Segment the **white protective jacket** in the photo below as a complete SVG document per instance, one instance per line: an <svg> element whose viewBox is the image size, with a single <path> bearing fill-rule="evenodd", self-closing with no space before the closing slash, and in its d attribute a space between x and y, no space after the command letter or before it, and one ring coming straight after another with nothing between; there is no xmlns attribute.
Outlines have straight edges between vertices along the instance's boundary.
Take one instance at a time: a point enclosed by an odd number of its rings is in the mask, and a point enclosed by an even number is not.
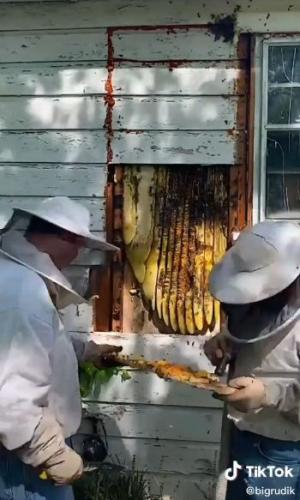
<svg viewBox="0 0 300 500"><path fill-rule="evenodd" d="M61 282L68 283L46 254L39 252L19 234L13 233L3 236L3 248L7 254L17 254L18 259L13 259L0 252L0 443L10 450L18 448L30 441L45 409L50 412L62 428L64 437L69 437L79 429L81 418L81 404L78 374L78 364L74 346L71 338L65 331L58 312L54 305L49 293L49 282L44 276L53 277L55 285ZM22 254L29 265L23 265L16 260L22 260ZM72 303L72 292L69 293L67 302ZM43 270L40 274L32 269L36 267ZM74 301L78 303L78 297L74 291ZM66 290L58 286L59 290Z"/></svg>
<svg viewBox="0 0 300 500"><path fill-rule="evenodd" d="M300 441L300 310L298 317L287 327L283 327L281 332L271 337L248 344L236 345L233 341L233 348L237 350L234 372L232 378L244 376L255 377L263 381L266 386L267 400L268 407L255 411L242 413L229 406L228 416L240 430L249 431L267 437L287 441Z"/></svg>

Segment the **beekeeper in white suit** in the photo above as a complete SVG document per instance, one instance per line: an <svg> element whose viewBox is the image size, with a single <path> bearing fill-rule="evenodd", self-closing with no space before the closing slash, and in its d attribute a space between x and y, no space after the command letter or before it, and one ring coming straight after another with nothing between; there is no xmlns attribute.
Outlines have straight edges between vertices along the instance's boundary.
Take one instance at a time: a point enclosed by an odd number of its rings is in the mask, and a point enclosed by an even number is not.
<svg viewBox="0 0 300 500"><path fill-rule="evenodd" d="M232 378L229 383L235 390L232 394L222 398L228 405L228 415L235 425L231 445L231 480L228 489L227 500L258 500L263 497L282 499L300 499L300 226L291 222L275 222L265 221L243 231L234 245L214 268L210 278L210 291L215 298L220 301L227 316L227 330L207 342L205 352L213 363L217 363L227 351L234 360Z"/></svg>
<svg viewBox="0 0 300 500"><path fill-rule="evenodd" d="M78 255L81 249L87 247L105 251L115 251L116 247L92 235L89 228L90 216L86 208L66 197L53 197L45 200L30 210L14 209L12 217L2 232L0 240L0 323L1 327L0 342L0 499L69 500L73 498L72 488L68 485L81 476L83 469L81 457L66 445L65 440L78 430L81 420L81 405L78 375L78 359L91 360L99 365L104 355L121 348L76 341L65 332L58 311L68 305L84 302L83 298L77 294L62 272ZM40 480L41 470L46 473L48 480Z"/></svg>

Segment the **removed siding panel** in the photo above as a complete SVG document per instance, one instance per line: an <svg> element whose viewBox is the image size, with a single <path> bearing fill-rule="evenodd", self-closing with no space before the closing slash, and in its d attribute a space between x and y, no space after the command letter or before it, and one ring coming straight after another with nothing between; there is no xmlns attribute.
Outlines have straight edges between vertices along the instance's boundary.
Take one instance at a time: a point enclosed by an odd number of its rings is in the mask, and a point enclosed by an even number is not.
<svg viewBox="0 0 300 500"><path fill-rule="evenodd" d="M0 95L12 96L15 95L33 95L37 96L58 95L105 94L105 84L107 77L107 71L105 65L90 63L73 64L61 63L28 63L20 65L0 65L1 76L0 85Z"/></svg>
<svg viewBox="0 0 300 500"><path fill-rule="evenodd" d="M42 163L45 159L49 162L58 163L106 163L106 139L104 131L58 131L26 132L22 131L14 132L0 132L0 162L27 162Z"/></svg>
<svg viewBox="0 0 300 500"><path fill-rule="evenodd" d="M8 32L0 34L0 63L32 62L39 61L68 61L73 60L77 61L88 60L96 60L97 61L106 60L107 54L107 49L106 44L107 36L105 30L80 30L58 31L54 30L52 31L18 32Z"/></svg>
<svg viewBox="0 0 300 500"><path fill-rule="evenodd" d="M211 61L204 63L192 63L188 66L185 64L179 67L174 67L171 72L169 66L138 67L130 66L125 68L116 66L113 74L114 90L114 94L119 95L185 95L231 95L244 94L245 89L238 82L244 82L244 69L240 68L240 64L233 61L229 62L224 61L213 63Z"/></svg>
<svg viewBox="0 0 300 500"><path fill-rule="evenodd" d="M67 97L0 97L0 130L10 129L31 130L59 129L64 130L73 129L103 129L106 115L106 109L104 97L90 96Z"/></svg>
<svg viewBox="0 0 300 500"><path fill-rule="evenodd" d="M0 163L0 196L23 196L25 195L35 197L37 194L42 197L53 196L53 193L58 196L83 197L95 197L104 196L104 192L106 183L106 169L104 165L97 165L75 164L77 165L43 163L35 164L14 164L9 163L4 165Z"/></svg>
<svg viewBox="0 0 300 500"><path fill-rule="evenodd" d="M231 165L239 162L238 153L237 140L229 135L227 131L195 132L186 132L182 131L166 132L162 133L158 131L137 133L128 131L115 133L113 147L114 155L113 159L115 163L152 164L174 164Z"/></svg>

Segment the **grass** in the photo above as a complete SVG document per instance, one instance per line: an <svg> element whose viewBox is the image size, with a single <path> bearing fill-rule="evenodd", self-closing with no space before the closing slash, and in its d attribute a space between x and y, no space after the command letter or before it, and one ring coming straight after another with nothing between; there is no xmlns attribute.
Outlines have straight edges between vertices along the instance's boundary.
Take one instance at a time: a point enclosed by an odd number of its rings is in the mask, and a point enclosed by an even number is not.
<svg viewBox="0 0 300 500"><path fill-rule="evenodd" d="M162 500L162 496L152 494L149 483L142 472L137 471L133 465L132 470L126 470L117 472L109 470L99 471L87 474L74 485L75 500Z"/></svg>

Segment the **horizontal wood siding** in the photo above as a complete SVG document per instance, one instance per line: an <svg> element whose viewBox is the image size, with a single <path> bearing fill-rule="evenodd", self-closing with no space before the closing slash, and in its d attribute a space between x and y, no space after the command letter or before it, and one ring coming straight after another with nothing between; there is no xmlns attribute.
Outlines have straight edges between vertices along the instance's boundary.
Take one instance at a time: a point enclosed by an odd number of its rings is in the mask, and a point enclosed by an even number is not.
<svg viewBox="0 0 300 500"><path fill-rule="evenodd" d="M65 194L79 200L91 210L93 230L103 235L105 230L105 192L108 137L112 146L112 163L206 165L239 165L239 143L243 140L244 122L237 112L238 105L245 97L246 55L237 50L237 36L233 43L218 39L206 28L164 28L143 30L140 26L160 24L204 24L212 20L212 15L232 13L233 6L212 0L210 7L202 7L195 1L158 2L156 9L151 2L131 0L125 4L121 0L101 1L79 1L74 3L63 2L27 2L1 5L0 36L0 223L4 224L14 205L26 206L33 201L52 195ZM116 376L97 393L91 395L86 404L91 411L102 415L107 428L111 454L129 465L134 456L140 468L146 470L156 490L163 484L165 500L212 500L218 461L221 426L222 405L206 392L164 381L153 375L142 375L130 370L130 379L124 383ZM203 339L165 335L99 334L93 335L97 342L122 344L125 354L140 354L155 360L162 357L203 369L212 369L203 353ZM92 330L92 313L89 305L64 310L63 319L68 329L81 336ZM108 61L111 65L112 99L107 99ZM138 29L117 29L112 26L129 26L134 23ZM95 262L90 254L80 264ZM107 104L111 107L111 122L107 121Z"/></svg>
<svg viewBox="0 0 300 500"><path fill-rule="evenodd" d="M13 129L24 130L24 125L28 129L36 130L59 129L63 130L103 129L106 115L106 110L104 97L96 96L56 97L58 96L48 97L18 97L0 97L0 130L8 130Z"/></svg>
<svg viewBox="0 0 300 500"><path fill-rule="evenodd" d="M1 77L0 86L1 96L19 96L23 95L31 97L36 96L54 96L58 97L64 95L72 96L77 95L96 95L105 93L105 85L107 74L105 63L96 63L87 61L79 63L75 62L30 63L14 64L0 64Z"/></svg>
<svg viewBox="0 0 300 500"><path fill-rule="evenodd" d="M77 30L72 29L70 30L56 32L54 37L53 32L44 30L14 32L7 32L0 34L0 62L9 63L39 62L68 61L93 60L97 61L106 60L107 55L106 38L106 34L105 30Z"/></svg>
<svg viewBox="0 0 300 500"><path fill-rule="evenodd" d="M218 61L214 63L210 61L199 61L197 62L184 62L179 66L170 68L167 63L150 67L144 66L137 66L137 63L129 63L124 67L124 63L115 66L113 79L114 85L114 93L117 95L123 95L144 96L149 95L188 96L235 95L245 92L241 86L238 90L236 85L239 80L243 83L243 64L236 61Z"/></svg>
<svg viewBox="0 0 300 500"><path fill-rule="evenodd" d="M236 12L267 13L271 10L279 16L291 6L290 18L295 18L295 13L300 12L298 3L291 4L291 0L235 0L228 2L217 0L212 0L200 3L195 0L186 0L158 1L132 0L124 4L124 0L84 0L72 3L68 1L51 1L47 2L19 1L14 4L10 2L3 2L1 9L0 30L34 30L65 29L97 28L115 26L139 26L202 24L212 22L219 16L223 17L234 14Z"/></svg>
<svg viewBox="0 0 300 500"><path fill-rule="evenodd" d="M107 403L112 399L123 404L132 404L137 403L145 405L149 404L186 407L191 405L195 408L218 408L222 407L219 401L213 398L210 392L199 393L196 388L190 387L186 387L181 384L163 380L152 374L138 373L133 370L128 370L128 376L130 377L125 384L119 376L114 376L105 386L101 387L101 392L93 394L92 401L100 400ZM175 340L180 342L180 339Z"/></svg>
<svg viewBox="0 0 300 500"><path fill-rule="evenodd" d="M183 425L186 417L186 407L170 408L166 406L136 405L121 405L101 403L99 414L103 419L108 435L114 437L122 436L130 438L141 438L158 439L163 437L169 440L198 442L199 446L203 443L213 443L217 445L220 441L221 425L221 415L219 409L189 409L189 425ZM89 407L91 414L93 411L93 406L91 403Z"/></svg>
<svg viewBox="0 0 300 500"><path fill-rule="evenodd" d="M101 416L107 429L110 448L109 460L122 460L129 465L133 458L139 466L148 473L154 487L164 486L165 499L186 500L186 491L190 491L190 498L194 500L214 499L215 480L218 470L219 448L222 412L222 404L212 397L211 393L184 386L176 383L163 381L154 375L140 374L133 370L129 370L130 379L122 382L120 375L114 377L96 394L85 402L85 407L91 414ZM157 359L162 355L173 362L190 364L196 369L213 369L203 353L203 338L188 336L184 340L181 336L156 334L140 335L128 334L100 333L92 335L95 341L118 345L122 343L124 353L142 355L149 359Z"/></svg>
<svg viewBox="0 0 300 500"><path fill-rule="evenodd" d="M107 53L105 30L72 30L50 31L41 29L34 31L2 31L0 35L0 64L2 77L0 85L0 222L3 226L15 205L27 207L43 197L58 195L67 195L79 200L90 209L92 229L102 234L105 229L105 209L104 202L106 179L106 137L103 129L106 113L105 103L103 99ZM80 262L84 264L91 262L89 254L85 254Z"/></svg>
<svg viewBox="0 0 300 500"><path fill-rule="evenodd" d="M245 126L245 116L239 117L237 111L246 90L239 82L244 78L246 51L237 49L237 40L229 43L217 38L205 28L175 28L173 29L114 29L109 34L109 42L112 48L111 60L113 93L116 97L112 106L111 140L112 162L118 163L225 165L238 165L241 161L239 154Z"/></svg>
<svg viewBox="0 0 300 500"><path fill-rule="evenodd" d="M238 142L235 137L231 137L226 131L207 131L195 132L185 131L163 132L157 130L152 132L146 131L138 133L134 131L123 132L114 134L114 159L115 163L148 164L191 164L214 165L218 164L227 165L238 164L240 161L237 148Z"/></svg>
<svg viewBox="0 0 300 500"><path fill-rule="evenodd" d="M121 129L140 130L201 130L205 131L210 130L227 130L236 126L236 97L222 97L218 96L210 97L206 96L192 97L170 96L166 97L151 96L147 97L129 97L121 99L117 97L114 109L113 126L115 130ZM238 123L239 127L244 128L246 123ZM0 113L1 111L1 101L0 103Z"/></svg>
<svg viewBox="0 0 300 500"><path fill-rule="evenodd" d="M213 445L205 444L201 444L201 455L199 458L199 444L188 441L171 441L167 439L139 439L123 438L122 443L119 438L110 437L110 457L115 460L126 453L131 457L135 457L136 461L142 469L155 474L164 474L185 475L190 477L193 475L214 477L217 469L218 449Z"/></svg>
<svg viewBox="0 0 300 500"><path fill-rule="evenodd" d="M13 207L18 207L25 208L31 207L35 200L37 202L42 200L44 198L37 196L32 197L30 196L24 195L22 196L16 196L12 197L8 196L4 196L0 197L0 220L2 224L6 220L10 217ZM96 198L88 198L83 196L81 199L75 198L90 210L91 216L91 226L92 230L99 231L103 231L105 224L105 218L104 199ZM56 195L56 191L53 191L52 195Z"/></svg>
<svg viewBox="0 0 300 500"><path fill-rule="evenodd" d="M208 31L196 29L176 29L164 30L155 29L152 31L137 30L127 31L118 30L113 40L114 52L114 58L123 60L146 61L167 61L174 60L209 61L238 59L235 44L227 43L220 39L216 40L214 35Z"/></svg>
<svg viewBox="0 0 300 500"><path fill-rule="evenodd" d="M55 193L59 196L63 196L67 191L69 196L80 198L92 198L99 197L99 191L103 194L105 187L105 179L102 175L102 169L106 169L103 164L93 165L82 164L36 163L2 163L0 166L0 175L1 179L0 188L0 196L16 197L25 195L31 197L39 196L44 197L51 196ZM96 201L94 206L97 210Z"/></svg>

